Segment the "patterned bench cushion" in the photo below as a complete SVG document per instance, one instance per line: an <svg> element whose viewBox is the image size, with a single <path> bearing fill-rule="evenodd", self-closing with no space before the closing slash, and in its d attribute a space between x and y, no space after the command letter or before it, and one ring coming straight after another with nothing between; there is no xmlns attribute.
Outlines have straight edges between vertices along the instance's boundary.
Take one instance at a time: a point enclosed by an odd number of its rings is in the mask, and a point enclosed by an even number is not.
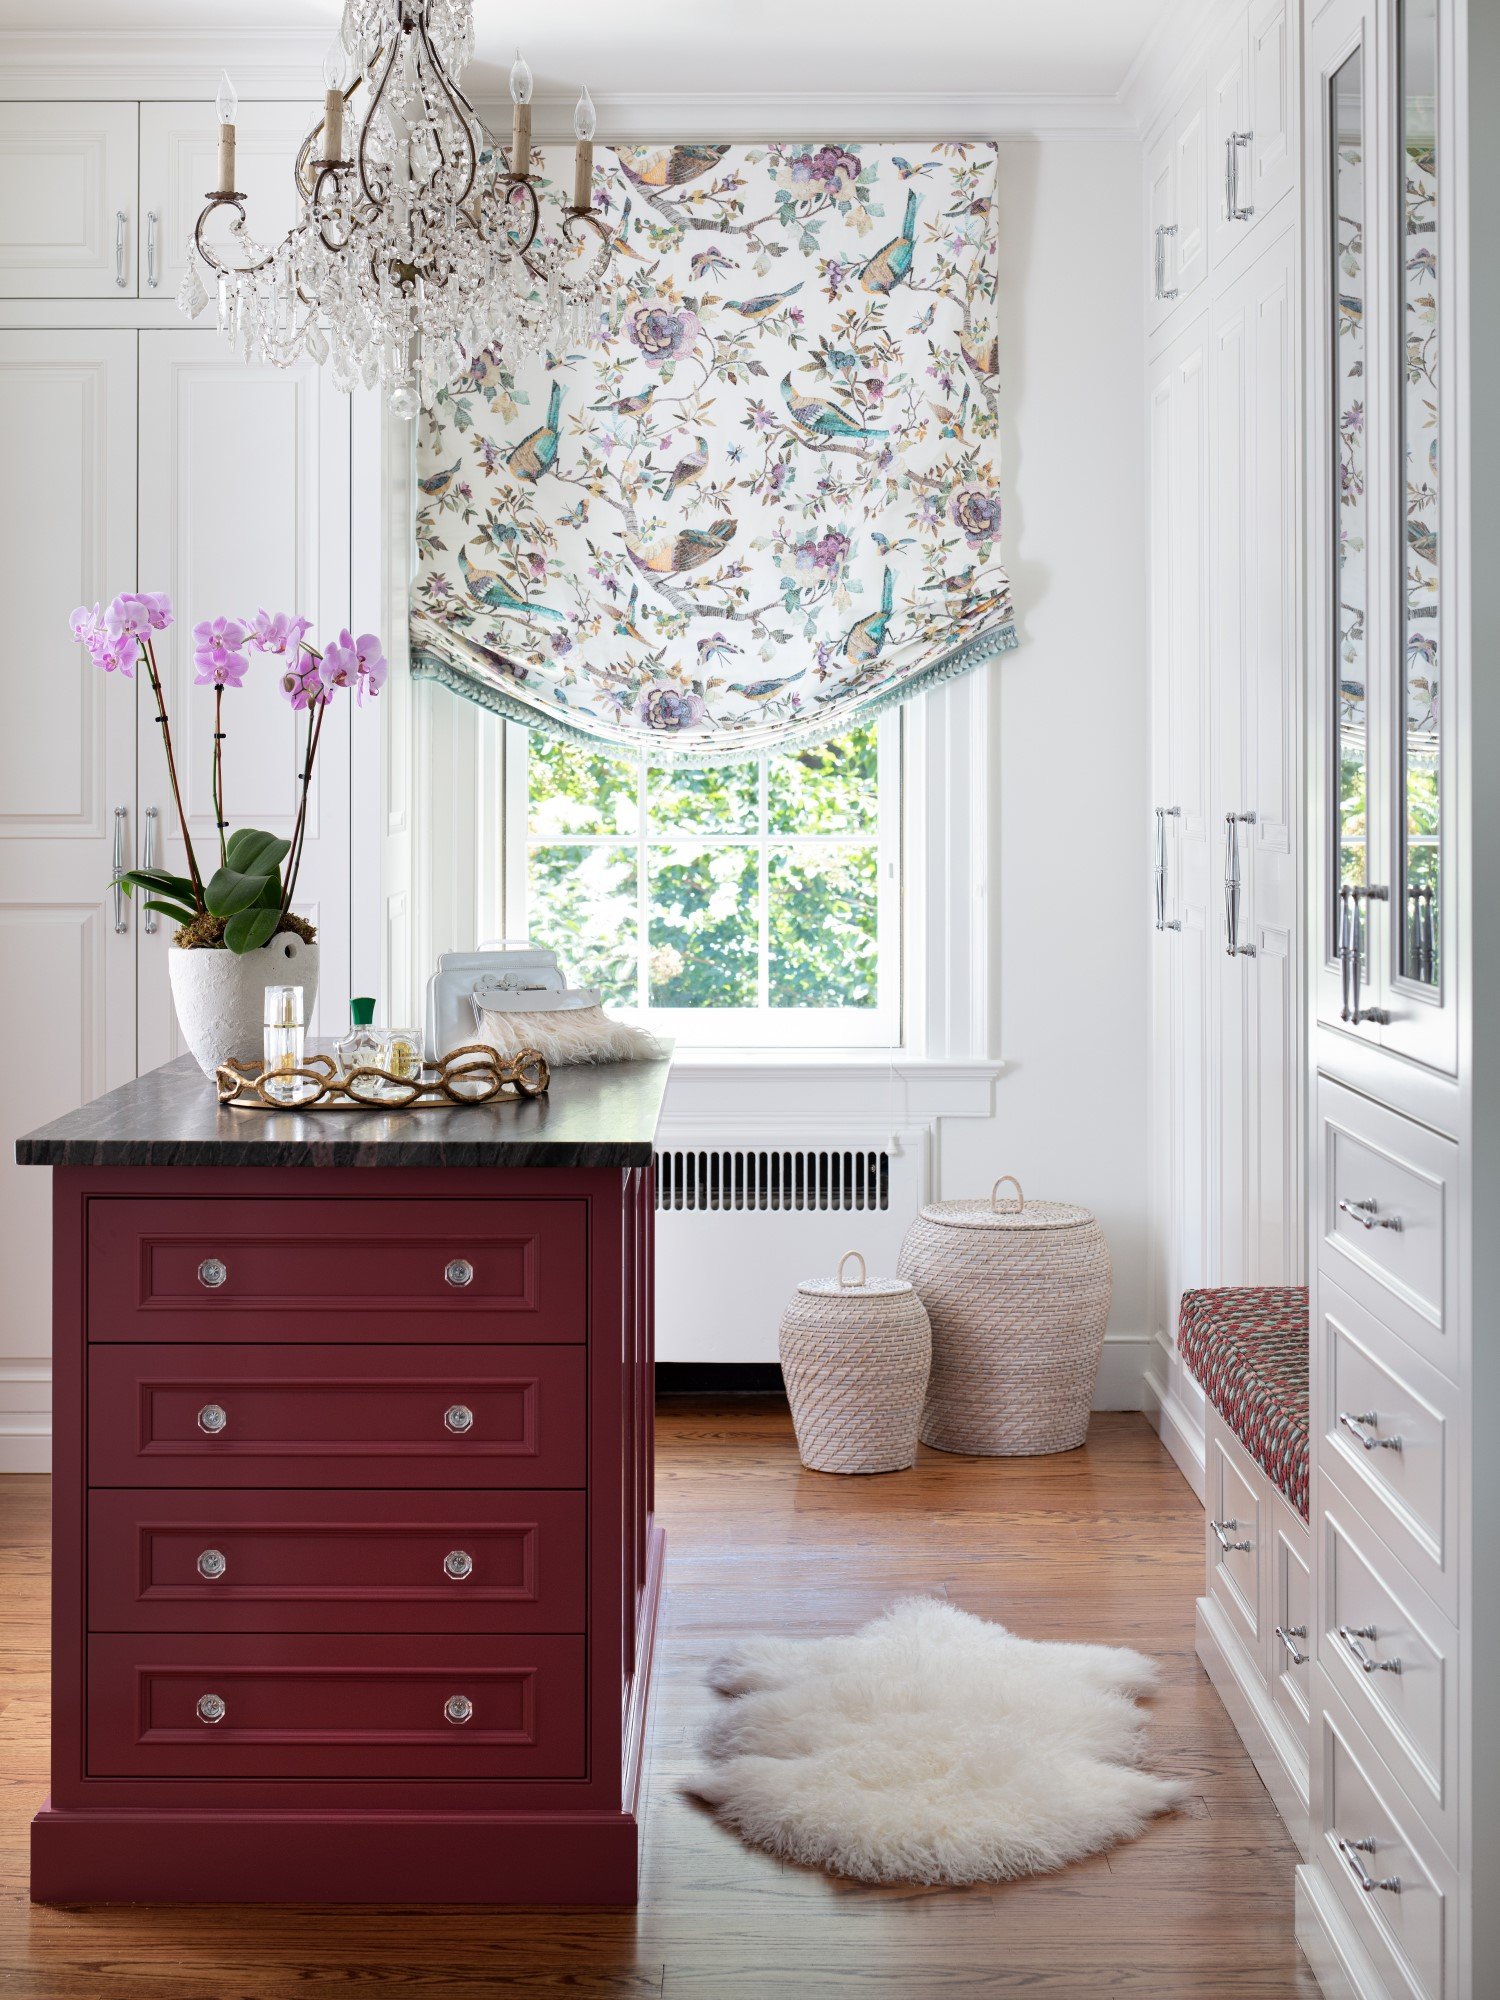
<svg viewBox="0 0 1500 2000"><path fill-rule="evenodd" d="M1178 1332L1179 1352L1230 1429L1303 1517L1308 1519L1309 1405L1309 1295L1306 1287L1246 1287L1191 1290L1182 1295Z"/></svg>

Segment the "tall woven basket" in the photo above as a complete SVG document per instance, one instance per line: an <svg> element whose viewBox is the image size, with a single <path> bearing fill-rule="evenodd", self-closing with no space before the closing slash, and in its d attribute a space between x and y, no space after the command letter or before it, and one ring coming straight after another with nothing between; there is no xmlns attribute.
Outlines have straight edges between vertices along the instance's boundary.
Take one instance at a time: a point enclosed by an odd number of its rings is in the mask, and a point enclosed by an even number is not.
<svg viewBox="0 0 1500 2000"><path fill-rule="evenodd" d="M911 1284L901 1279L868 1278L863 1257L852 1251L842 1258L836 1279L802 1282L787 1308L780 1329L780 1357L802 1463L811 1470L851 1474L872 1474L909 1468L914 1462L931 1354L929 1319ZM845 1282L844 1272L852 1260L859 1264L858 1282Z"/></svg>
<svg viewBox="0 0 1500 2000"><path fill-rule="evenodd" d="M1026 1202L1018 1181L1008 1175L995 1183L989 1199L933 1203L923 1208L904 1239L897 1271L914 1285L927 1310L932 1328L933 1362L920 1430L921 1442L945 1451L988 1455L1046 1454L1075 1448L1085 1441L1112 1292L1112 1269L1107 1243L1094 1215L1082 1207L1053 1202ZM1015 1188L1014 1201L996 1199L1006 1184Z"/></svg>

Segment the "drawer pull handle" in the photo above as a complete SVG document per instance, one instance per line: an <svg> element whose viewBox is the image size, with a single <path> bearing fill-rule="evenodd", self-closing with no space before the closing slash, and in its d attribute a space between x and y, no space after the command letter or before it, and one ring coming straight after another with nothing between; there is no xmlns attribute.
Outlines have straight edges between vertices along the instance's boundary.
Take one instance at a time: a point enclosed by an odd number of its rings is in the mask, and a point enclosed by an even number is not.
<svg viewBox="0 0 1500 2000"><path fill-rule="evenodd" d="M227 1267L223 1261L215 1256L202 1261L198 1267L197 1274L200 1284L209 1289L216 1289L223 1286L227 1279Z"/></svg>
<svg viewBox="0 0 1500 2000"><path fill-rule="evenodd" d="M214 1548L207 1548L199 1554L196 1565L199 1574L206 1579L215 1580L222 1577L227 1571L227 1559L223 1552Z"/></svg>
<svg viewBox="0 0 1500 2000"><path fill-rule="evenodd" d="M214 1435L222 1433L227 1425L227 1413L223 1407L216 1403L208 1403L198 1411L197 1422L200 1429L207 1434Z"/></svg>
<svg viewBox="0 0 1500 2000"><path fill-rule="evenodd" d="M1307 1663L1309 1655L1300 1649L1295 1641L1307 1638L1307 1626L1301 1625L1285 1628L1279 1625L1274 1628L1276 1638L1280 1641L1293 1664L1297 1667Z"/></svg>
<svg viewBox="0 0 1500 2000"><path fill-rule="evenodd" d="M473 1714L473 1705L469 1697L459 1694L449 1696L444 1704L444 1716L450 1724L460 1725L468 1723Z"/></svg>
<svg viewBox="0 0 1500 2000"><path fill-rule="evenodd" d="M199 1719L207 1725L215 1725L222 1721L227 1711L226 1704L222 1697L214 1693L207 1693L199 1697L196 1706L196 1712Z"/></svg>
<svg viewBox="0 0 1500 2000"><path fill-rule="evenodd" d="M1380 1228L1400 1233L1402 1225L1399 1215L1380 1216L1377 1211L1377 1203L1372 1200L1354 1200L1340 1199L1337 1205L1339 1212L1346 1214L1367 1231Z"/></svg>
<svg viewBox="0 0 1500 2000"><path fill-rule="evenodd" d="M1376 1890L1397 1894L1401 1892L1402 1885L1399 1877L1374 1878L1369 1874L1360 1857L1367 1853L1373 1855L1376 1851L1377 1844L1373 1836L1351 1841L1335 1834L1336 1845L1347 1861L1361 1890L1368 1894Z"/></svg>
<svg viewBox="0 0 1500 2000"><path fill-rule="evenodd" d="M1362 1641L1374 1642L1378 1637L1376 1628L1372 1625L1355 1628L1339 1625L1337 1635L1347 1648L1365 1675L1379 1671L1400 1675L1402 1667L1400 1658L1376 1659L1366 1651Z"/></svg>
<svg viewBox="0 0 1500 2000"><path fill-rule="evenodd" d="M445 1556L443 1564L444 1573L451 1579L462 1580L471 1575L474 1565L472 1556L466 1550L456 1549L451 1551Z"/></svg>
<svg viewBox="0 0 1500 2000"><path fill-rule="evenodd" d="M460 1435L467 1433L473 1428L475 1420L471 1408L460 1403L452 1405L444 1413L444 1423L449 1432Z"/></svg>
<svg viewBox="0 0 1500 2000"><path fill-rule="evenodd" d="M470 1285L474 1276L474 1268L468 1260L461 1258L455 1258L446 1265L444 1273L445 1281L452 1287L460 1289Z"/></svg>
<svg viewBox="0 0 1500 2000"><path fill-rule="evenodd" d="M1223 1520L1210 1520L1209 1524L1218 1541L1222 1552L1242 1551L1249 1552L1254 1544L1249 1540L1230 1540L1230 1532L1238 1529L1240 1524L1236 1519Z"/></svg>
<svg viewBox="0 0 1500 2000"><path fill-rule="evenodd" d="M1379 1418L1374 1412L1358 1413L1339 1412L1337 1422L1347 1429L1366 1452L1378 1449L1385 1449L1399 1452L1403 1448L1400 1435L1385 1437L1369 1434L1379 1430Z"/></svg>

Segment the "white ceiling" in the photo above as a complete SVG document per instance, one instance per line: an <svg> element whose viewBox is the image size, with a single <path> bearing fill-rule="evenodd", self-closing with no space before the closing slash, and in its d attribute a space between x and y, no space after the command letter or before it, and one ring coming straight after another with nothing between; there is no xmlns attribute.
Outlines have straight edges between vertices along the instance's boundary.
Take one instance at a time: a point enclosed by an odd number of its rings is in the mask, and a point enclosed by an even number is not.
<svg viewBox="0 0 1500 2000"><path fill-rule="evenodd" d="M476 0L479 57L486 74L508 65L518 34L543 94L572 90L582 78L600 98L619 93L786 93L789 97L959 90L969 93L1110 98L1118 92L1169 0L922 0L865 0L853 11L810 0L545 0L537 7ZM215 34L286 29L335 31L341 0L46 0L0 0L0 29Z"/></svg>

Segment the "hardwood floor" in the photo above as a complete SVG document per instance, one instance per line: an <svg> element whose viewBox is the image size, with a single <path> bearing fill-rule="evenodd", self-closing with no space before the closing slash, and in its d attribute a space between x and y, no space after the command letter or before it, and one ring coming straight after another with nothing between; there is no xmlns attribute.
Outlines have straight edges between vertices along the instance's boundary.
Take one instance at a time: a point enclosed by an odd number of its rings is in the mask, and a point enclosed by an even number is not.
<svg viewBox="0 0 1500 2000"><path fill-rule="evenodd" d="M4 2000L334 2000L358 1992L427 2000L569 1996L571 2000L825 2000L864 1994L935 2000L1019 1993L1054 2000L1276 2000L1318 1993L1291 1935L1294 1848L1193 1654L1193 1601L1202 1579L1202 1512L1143 1417L1096 1416L1085 1450L1039 1460L966 1460L924 1451L914 1472L863 1480L801 1471L785 1407L770 1399L671 1399L659 1419L658 1501L668 1537L665 1627L652 1729L641 1902L637 1911L287 1907L35 1909L26 1899L27 1824L46 1789L46 1480L0 1480L0 1994ZM704 1669L728 1635L762 1628L809 1634L851 1627L910 1591L931 1592L1033 1637L1131 1643L1161 1660L1165 1676L1151 1728L1154 1767L1190 1778L1194 1795L1184 1813L1156 1822L1135 1842L1056 1874L994 1888L877 1890L831 1882L745 1849L676 1789L695 1761L694 1738L718 1699L701 1686Z"/></svg>

